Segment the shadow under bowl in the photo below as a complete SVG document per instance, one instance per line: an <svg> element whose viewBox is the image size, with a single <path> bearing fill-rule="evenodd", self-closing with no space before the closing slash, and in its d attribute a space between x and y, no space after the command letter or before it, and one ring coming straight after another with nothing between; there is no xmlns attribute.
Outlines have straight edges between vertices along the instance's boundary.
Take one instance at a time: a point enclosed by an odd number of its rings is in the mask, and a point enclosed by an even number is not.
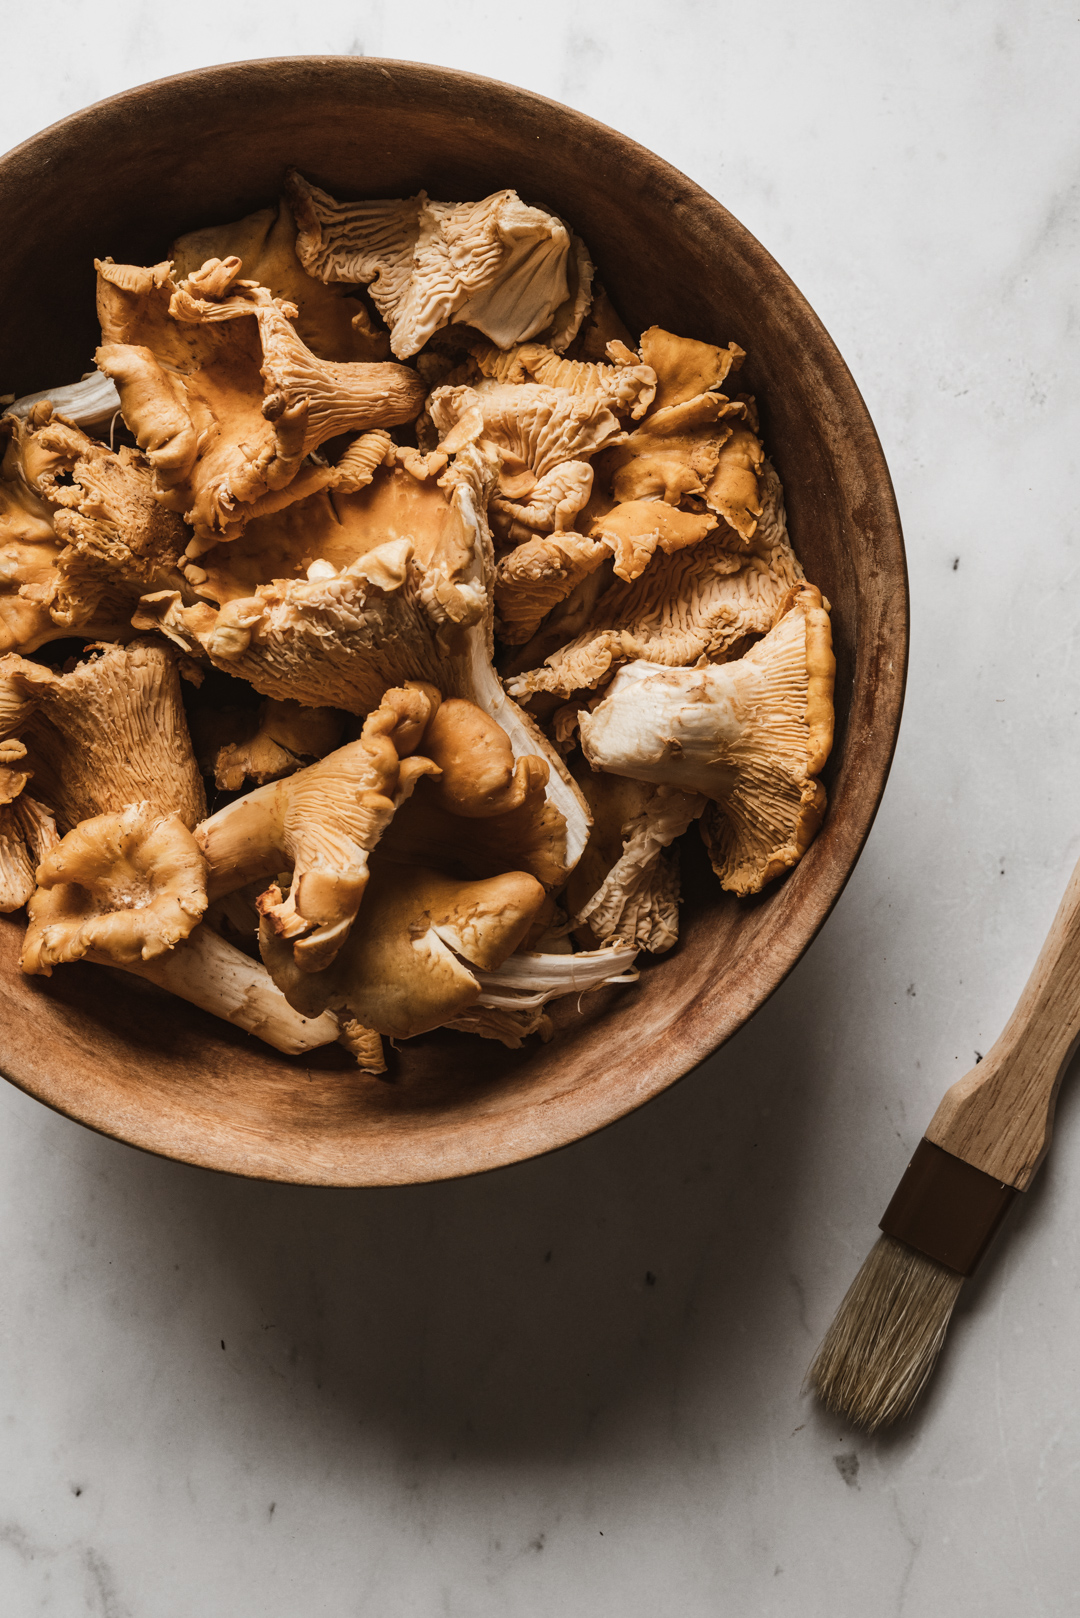
<svg viewBox="0 0 1080 1618"><path fill-rule="evenodd" d="M444 1031L402 1046L392 1086L359 1075L339 1048L291 1059L133 978L85 965L66 967L47 981L19 974L22 920L0 918L0 1068L19 1087L71 1118L138 1147L216 1170L299 1183L346 1186L430 1181L505 1165L569 1143L623 1116L677 1080L731 1036L778 986L816 935L854 867L883 792L900 720L907 653L907 587L902 535L888 472L870 417L841 357L807 303L764 249L719 203L651 152L577 112L505 84L419 64L314 56L212 67L134 89L63 120L0 160L0 214L6 225L0 280L0 379L18 395L89 370L96 343L93 258L141 264L159 261L176 235L272 204L290 164L336 195L477 198L506 187L557 212L585 238L615 305L634 332L654 323L716 344L736 340L749 355L740 383L758 397L765 443L784 484L791 537L806 571L832 603L837 667L837 743L824 777L831 805L822 831L793 874L749 903L721 892L695 839L685 839L682 939L674 952L646 966L638 985L559 1004L552 1043L531 1039L522 1050Z"/></svg>

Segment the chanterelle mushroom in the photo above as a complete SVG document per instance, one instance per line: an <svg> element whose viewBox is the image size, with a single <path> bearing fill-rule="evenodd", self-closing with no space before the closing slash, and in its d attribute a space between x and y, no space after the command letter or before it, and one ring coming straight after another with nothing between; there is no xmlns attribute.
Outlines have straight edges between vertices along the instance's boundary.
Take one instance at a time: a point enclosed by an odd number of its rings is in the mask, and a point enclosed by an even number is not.
<svg viewBox="0 0 1080 1618"><path fill-rule="evenodd" d="M32 773L27 766L25 746L16 734L25 728L37 704L36 695L24 692L13 680L0 674L0 912L9 912L20 908L35 890L35 871L41 860L58 841L55 824L49 812L25 791Z"/></svg>
<svg viewBox="0 0 1080 1618"><path fill-rule="evenodd" d="M475 386L440 387L431 394L427 409L444 451L456 455L467 443L478 442L498 456L500 465L498 490L490 506L500 534L512 542L529 538L533 532L570 528L576 515L588 501L593 482L588 460L606 444L623 436L620 423L601 396L579 396L552 387L484 381Z"/></svg>
<svg viewBox="0 0 1080 1618"><path fill-rule="evenodd" d="M264 961L289 1002L306 1016L328 1008L344 1008L366 1027L395 1038L408 1038L439 1026L479 1000L482 988L475 969L498 969L521 941L545 897L543 887L525 872L510 872L480 881L466 881L417 866L403 866L376 858L362 909L339 955L327 970L312 974L299 972L283 940L265 923L259 937Z"/></svg>
<svg viewBox="0 0 1080 1618"><path fill-rule="evenodd" d="M594 826L586 852L567 885L566 898L575 926L575 936L588 947L616 940L659 954L671 948L678 939L679 863L664 853L702 812L708 802L701 795L585 768L578 775L594 816Z"/></svg>
<svg viewBox="0 0 1080 1618"><path fill-rule="evenodd" d="M306 708L297 703L266 699L257 710L234 708L196 710L191 719L196 752L205 773L213 774L218 790L234 792L242 789L248 780L257 787L290 774L333 751L341 742L345 716L330 708Z"/></svg>
<svg viewBox="0 0 1080 1618"><path fill-rule="evenodd" d="M48 811L25 791L32 773L27 766L27 749L15 733L25 728L37 704L36 697L21 690L14 681L0 675L0 912L9 912L23 906L34 891L36 867L58 841L55 824Z"/></svg>
<svg viewBox="0 0 1080 1618"><path fill-rule="evenodd" d="M207 906L205 866L192 834L177 815L162 816L147 802L86 820L69 832L40 864L37 890L28 902L29 922L21 960L24 973L49 975L55 965L85 958L121 964L149 960L170 950L194 929Z"/></svg>
<svg viewBox="0 0 1080 1618"><path fill-rule="evenodd" d="M42 562L53 557L47 571L24 568L20 599L38 612L38 628L5 649L32 651L47 641L75 633L98 638L130 638L130 618L142 593L185 583L177 567L189 537L182 521L153 498L151 469L145 457L125 446L114 452L67 421L53 416L48 401L36 405L24 419L4 418L11 437L4 463L42 503L53 532L49 539L42 530L35 552Z"/></svg>
<svg viewBox="0 0 1080 1618"><path fill-rule="evenodd" d="M632 420L640 420L653 402L656 386L656 373L620 340L607 343L607 362L566 359L544 343L525 343L507 350L477 343L472 345L473 360L484 377L502 383L520 383L533 382L601 402L618 415L628 414Z"/></svg>
<svg viewBox="0 0 1080 1618"><path fill-rule="evenodd" d="M232 223L193 231L178 239L170 250L174 280L181 282L211 259L240 258L242 276L267 288L274 297L294 305L298 311L292 321L304 343L314 354L325 359L345 362L386 360L390 352L388 333L375 330L364 304L343 286L325 283L305 273L295 251L296 227L287 202L283 197L276 208L265 208Z"/></svg>
<svg viewBox="0 0 1080 1618"><path fill-rule="evenodd" d="M73 633L113 638L130 634L131 611L143 591L184 584L176 566L188 537L180 520L160 508L151 495L150 469L141 456L125 448L115 453L68 422L53 418L48 401L36 404L22 419L9 414L0 419L0 439L7 439L0 475L0 651L32 652L47 642Z"/></svg>
<svg viewBox="0 0 1080 1618"><path fill-rule="evenodd" d="M259 903L273 930L290 943L297 963L305 971L316 971L333 961L353 925L368 879L369 856L400 804L408 797L420 776L438 771L434 762L414 753L440 700L434 687L416 684L386 692L379 707L368 716L360 738L284 780L263 786L226 806L198 828L198 841L208 863L212 898L288 867L294 871L292 889L287 901Z"/></svg>
<svg viewBox="0 0 1080 1618"><path fill-rule="evenodd" d="M91 648L84 660L64 675L14 655L0 659L0 674L10 689L33 701L36 709L21 730L34 776L34 793L53 810L62 833L92 817L146 799L159 816L176 813L191 828L205 815L205 795L183 712L175 654L169 647L138 641L124 647Z"/></svg>
<svg viewBox="0 0 1080 1618"><path fill-rule="evenodd" d="M33 894L36 884L36 872L41 862L59 842L54 821L48 810L23 790L15 796L0 803L0 912L10 912L21 908Z"/></svg>
<svg viewBox="0 0 1080 1618"><path fill-rule="evenodd" d="M418 480L400 469L382 468L368 490L346 497L333 496L333 510L344 515L333 551L330 519L318 530L330 573L264 585L216 610L207 603L185 608L175 592L146 597L134 621L142 629L159 628L185 649L205 652L216 666L244 678L265 695L313 706L331 705L359 715L373 711L388 687L415 680L431 682L445 695L463 698L483 709L507 733L516 758L540 755L550 767L544 795L565 824L562 866L567 873L577 861L588 835L588 815L578 789L542 732L512 703L492 665L494 556L484 514L496 467L475 445L467 445L439 481Z"/></svg>
<svg viewBox="0 0 1080 1618"><path fill-rule="evenodd" d="M537 537L518 546L501 560L497 569L494 596L500 636L507 645L523 645L531 639L545 617L612 554L612 545L605 540L590 539L574 532L558 532Z"/></svg>
<svg viewBox="0 0 1080 1618"><path fill-rule="evenodd" d="M774 628L741 659L727 664L674 669L638 660L619 672L601 703L579 720L585 757L597 768L702 794L719 806L703 828L714 866L724 887L742 895L756 892L800 858L823 820L826 792L817 777L828 756L832 740L834 663L828 614L817 589L806 584L796 592Z"/></svg>
<svg viewBox="0 0 1080 1618"><path fill-rule="evenodd" d="M309 454L335 435L412 421L421 407L425 388L415 372L399 364L327 361L308 350L291 321L297 308L275 299L266 287L238 279L240 259L210 261L177 286L166 262L147 269L99 262L99 311L104 339L96 360L119 388L125 420L154 467L159 498L194 527L190 556L240 533L262 497L280 497L296 481ZM298 493L311 492L301 478Z"/></svg>
<svg viewBox="0 0 1080 1618"><path fill-rule="evenodd" d="M566 821L547 795L551 772L547 756L529 755L516 757L509 737L499 724L473 703L451 698L442 704L423 736L423 750L441 772L418 784L416 791L389 828L384 847L398 862L428 865L473 877L486 877L514 870L528 873L550 888L557 888L567 876Z"/></svg>
<svg viewBox="0 0 1080 1618"><path fill-rule="evenodd" d="M408 200L340 203L292 170L287 185L288 198L299 227L295 251L309 273L321 280L364 284L391 331L391 349L401 359L418 353L434 332L452 321L475 328L503 349L553 328L553 338L564 346L574 335L586 310L591 267L583 247L572 253L570 233L558 218L523 203L513 190L497 192L479 202L435 203L423 192Z"/></svg>
<svg viewBox="0 0 1080 1618"><path fill-rule="evenodd" d="M526 646L516 666L526 668L508 681L510 693L520 700L540 691L569 697L576 691L600 687L621 664L640 657L674 667L691 665L703 656L716 660L738 654L750 636L767 632L788 592L802 581L803 573L787 539L782 495L776 474L767 463L763 469L764 509L747 553L728 549L724 530L716 529L692 546L655 557L633 583L614 582L590 610L587 627L567 640L538 667L528 668L530 653L544 655L544 626L538 633L536 647Z"/></svg>

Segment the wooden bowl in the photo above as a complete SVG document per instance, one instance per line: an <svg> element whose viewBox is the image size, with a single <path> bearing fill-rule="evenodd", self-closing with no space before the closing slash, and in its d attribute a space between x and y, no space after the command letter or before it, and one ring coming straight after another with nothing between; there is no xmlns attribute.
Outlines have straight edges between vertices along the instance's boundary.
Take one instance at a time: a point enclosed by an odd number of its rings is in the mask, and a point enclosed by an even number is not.
<svg viewBox="0 0 1080 1618"><path fill-rule="evenodd" d="M796 871L761 898L743 903L721 892L694 837L686 840L682 942L673 953L647 965L638 984L561 1003L551 1044L532 1039L519 1052L470 1036L432 1033L401 1048L395 1085L359 1076L339 1048L292 1060L130 977L85 965L62 967L48 981L18 972L22 919L0 918L0 1065L14 1083L64 1114L122 1141L204 1167L298 1183L348 1186L429 1181L505 1165L569 1143L626 1114L681 1077L732 1035L779 985L817 933L854 867L883 791L900 719L907 650L907 586L902 536L887 467L866 408L840 356L807 303L762 247L721 205L651 152L579 113L505 84L418 64L312 57L218 66L154 83L93 106L38 135L0 161L0 216L5 223L0 285L0 387L22 393L76 378L90 367L97 339L92 259L153 264L182 231L232 219L274 201L289 163L337 195L477 198L506 186L568 219L586 240L615 303L634 332L654 323L715 343L737 340L748 352L745 385L759 397L765 441L785 486L792 539L808 574L831 599L838 665L836 746L825 776L831 804L823 830Z"/></svg>

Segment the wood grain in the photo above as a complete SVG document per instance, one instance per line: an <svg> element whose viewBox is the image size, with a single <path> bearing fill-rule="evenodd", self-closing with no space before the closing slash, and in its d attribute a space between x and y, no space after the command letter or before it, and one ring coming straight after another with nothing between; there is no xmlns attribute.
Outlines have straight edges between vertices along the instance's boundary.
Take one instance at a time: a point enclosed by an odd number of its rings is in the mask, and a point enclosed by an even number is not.
<svg viewBox="0 0 1080 1618"><path fill-rule="evenodd" d="M1023 1191L1028 1187L1049 1147L1058 1087L1080 1036L1080 863L1074 871L1032 973L1004 1031L981 1062L946 1092L926 1132L927 1139L1001 1181Z"/></svg>
<svg viewBox="0 0 1080 1618"><path fill-rule="evenodd" d="M688 844L682 943L673 954L647 966L638 985L561 1006L555 1040L513 1052L491 1042L444 1032L407 1043L397 1057L393 1086L362 1078L332 1057L287 1059L146 986L93 967L65 967L45 983L18 974L19 921L0 921L0 1065L15 1083L71 1117L141 1147L216 1169L296 1182L342 1185L400 1183L467 1174L559 1147L625 1115L689 1071L742 1025L784 979L822 924L852 871L881 797L899 724L907 653L907 588L902 538L889 476L872 424L846 366L809 306L760 244L717 202L653 154L579 113L509 86L439 68L355 58L300 58L210 68L133 90L57 124L0 161L0 214L6 225L0 280L1 386L22 393L77 376L91 365L95 340L92 258L153 264L177 234L270 204L290 163L339 196L430 194L460 200L508 187L561 213L588 242L611 296L634 331L654 322L712 342L738 341L749 353L744 385L760 398L766 442L785 484L792 537L808 573L833 602L837 663L837 742L825 775L831 805L823 830L796 872L762 898L743 904L720 892L696 843Z"/></svg>

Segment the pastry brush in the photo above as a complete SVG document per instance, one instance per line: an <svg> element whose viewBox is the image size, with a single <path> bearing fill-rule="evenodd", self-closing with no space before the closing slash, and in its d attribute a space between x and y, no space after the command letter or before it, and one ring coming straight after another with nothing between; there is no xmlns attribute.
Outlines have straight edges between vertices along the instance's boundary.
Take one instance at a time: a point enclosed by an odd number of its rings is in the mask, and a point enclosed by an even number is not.
<svg viewBox="0 0 1080 1618"><path fill-rule="evenodd" d="M883 1232L846 1295L809 1370L807 1380L828 1407L872 1431L908 1414L934 1369L963 1281L975 1272L1016 1195L1028 1189L1049 1147L1057 1089L1080 1035L1080 867L1078 863L1027 984L1002 1034L978 1066L948 1088L913 1156L879 1225Z"/></svg>

